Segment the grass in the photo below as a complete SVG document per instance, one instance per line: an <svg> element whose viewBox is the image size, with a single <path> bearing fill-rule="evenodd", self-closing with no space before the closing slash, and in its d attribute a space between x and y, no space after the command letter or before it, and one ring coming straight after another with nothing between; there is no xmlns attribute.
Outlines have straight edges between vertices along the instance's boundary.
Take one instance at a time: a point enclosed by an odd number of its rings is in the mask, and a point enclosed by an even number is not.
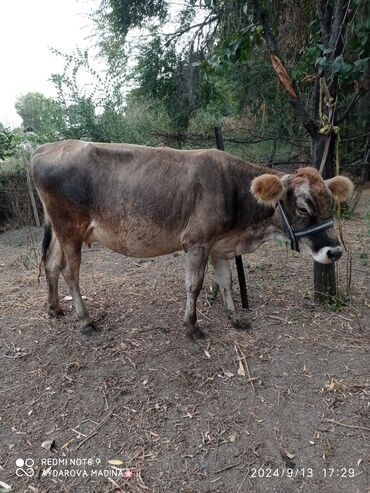
<svg viewBox="0 0 370 493"><path fill-rule="evenodd" d="M245 159L267 162L269 161L273 150L273 140L268 140L256 143L246 144L239 144L231 142L228 142L226 137L225 142L225 150L230 153ZM294 153L296 150L289 142L279 141L276 151L273 157L274 160L284 159Z"/></svg>
<svg viewBox="0 0 370 493"><path fill-rule="evenodd" d="M366 268L369 264L369 259L368 254L367 252L364 252L360 253L359 257L362 261L363 264Z"/></svg>
<svg viewBox="0 0 370 493"><path fill-rule="evenodd" d="M339 311L345 307L346 303L343 297L339 294L332 296L327 296L327 300L325 304L325 306L333 312L335 313Z"/></svg>
<svg viewBox="0 0 370 493"><path fill-rule="evenodd" d="M210 306L212 306L215 302L220 292L220 289L218 284L217 283L213 283L213 284L209 286L206 292L206 298Z"/></svg>

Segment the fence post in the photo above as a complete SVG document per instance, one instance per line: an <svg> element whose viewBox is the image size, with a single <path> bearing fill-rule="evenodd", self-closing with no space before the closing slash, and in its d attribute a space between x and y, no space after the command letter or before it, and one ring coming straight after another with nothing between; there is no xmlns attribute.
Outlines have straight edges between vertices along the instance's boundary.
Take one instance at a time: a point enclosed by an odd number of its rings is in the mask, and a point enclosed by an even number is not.
<svg viewBox="0 0 370 493"><path fill-rule="evenodd" d="M246 282L242 259L241 255L236 255L235 259L239 282L241 299L242 307L248 309L249 309L248 295L247 292ZM220 127L214 127L214 132L216 141L216 145L217 149L224 151L224 141L222 131Z"/></svg>
<svg viewBox="0 0 370 493"><path fill-rule="evenodd" d="M30 176L28 160L26 158L24 150L22 150L23 161L25 168L26 172L27 184L28 191L30 198L31 203L34 217L36 225L40 227L41 225L37 209L34 193Z"/></svg>

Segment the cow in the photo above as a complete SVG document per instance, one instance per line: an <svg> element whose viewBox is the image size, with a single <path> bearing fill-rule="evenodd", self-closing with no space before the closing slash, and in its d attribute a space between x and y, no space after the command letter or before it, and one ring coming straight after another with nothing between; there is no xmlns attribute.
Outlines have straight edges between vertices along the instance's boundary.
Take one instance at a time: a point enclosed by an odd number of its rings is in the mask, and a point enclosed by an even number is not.
<svg viewBox="0 0 370 493"><path fill-rule="evenodd" d="M112 250L131 257L154 257L185 250L186 300L184 324L190 337L200 337L204 334L197 325L196 302L202 287L206 264L209 256L213 265L228 317L235 328L249 328L249 323L238 314L232 296L232 283L229 258L253 251L264 242L275 239L290 240L293 249L310 254L317 262L329 264L339 259L342 254L342 249L334 231L333 222L334 196L340 201L348 199L353 191L353 184L347 177L339 176L324 181L316 169L304 166L291 174L265 168L215 149L197 150L179 150L162 147L151 147L128 144L112 144L67 140L40 146L34 152L31 164L33 179L44 209L45 227L42 249L42 259L45 269L48 291L48 311L51 316L63 315L58 298L58 279L61 272L70 289L75 310L83 333L90 334L97 329L90 318L80 293L79 278L82 245L97 241Z"/></svg>

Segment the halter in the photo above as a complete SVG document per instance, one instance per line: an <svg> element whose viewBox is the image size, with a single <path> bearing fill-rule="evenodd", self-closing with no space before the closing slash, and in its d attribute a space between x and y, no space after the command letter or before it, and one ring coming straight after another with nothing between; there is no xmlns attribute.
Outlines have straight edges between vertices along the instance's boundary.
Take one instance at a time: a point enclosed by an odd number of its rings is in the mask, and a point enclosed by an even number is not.
<svg viewBox="0 0 370 493"><path fill-rule="evenodd" d="M325 230L333 226L334 224L333 220L329 219L315 225L297 230L296 231L290 223L283 205L281 201L279 201L276 207L280 208L279 209L282 220L289 237L291 244L291 249L299 252L298 242L299 238L313 234L317 232Z"/></svg>

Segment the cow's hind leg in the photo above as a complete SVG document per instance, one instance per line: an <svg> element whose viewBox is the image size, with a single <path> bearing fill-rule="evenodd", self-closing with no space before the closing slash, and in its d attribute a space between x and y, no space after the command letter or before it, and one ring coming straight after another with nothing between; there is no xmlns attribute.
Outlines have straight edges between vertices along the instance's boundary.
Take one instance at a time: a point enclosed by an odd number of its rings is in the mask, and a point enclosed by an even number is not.
<svg viewBox="0 0 370 493"><path fill-rule="evenodd" d="M204 337L203 333L199 328L197 324L196 307L196 302L202 287L204 276L205 268L209 252L208 249L202 246L193 246L188 248L187 247L186 260L186 289L187 297L184 321L184 324L187 328L187 335L192 338L197 338Z"/></svg>
<svg viewBox="0 0 370 493"><path fill-rule="evenodd" d="M63 253L58 240L50 225L45 225L44 230L44 236L42 245L43 259L48 290L48 312L51 317L58 317L64 315L64 313L59 304L58 287L58 282L61 268L64 261Z"/></svg>
<svg viewBox="0 0 370 493"><path fill-rule="evenodd" d="M67 242L63 242L62 247L66 260L65 265L62 270L63 275L72 295L73 302L76 313L81 325L81 329L83 333L88 335L92 333L96 328L90 318L81 296L79 284L79 272L81 260L81 251L82 243L79 241L73 241L68 240Z"/></svg>
<svg viewBox="0 0 370 493"><path fill-rule="evenodd" d="M225 306L228 318L229 318L233 326L238 329L249 329L250 325L248 321L242 318L236 309L232 295L232 278L229 260L224 259L211 254L211 260L216 274L217 280L220 290Z"/></svg>

